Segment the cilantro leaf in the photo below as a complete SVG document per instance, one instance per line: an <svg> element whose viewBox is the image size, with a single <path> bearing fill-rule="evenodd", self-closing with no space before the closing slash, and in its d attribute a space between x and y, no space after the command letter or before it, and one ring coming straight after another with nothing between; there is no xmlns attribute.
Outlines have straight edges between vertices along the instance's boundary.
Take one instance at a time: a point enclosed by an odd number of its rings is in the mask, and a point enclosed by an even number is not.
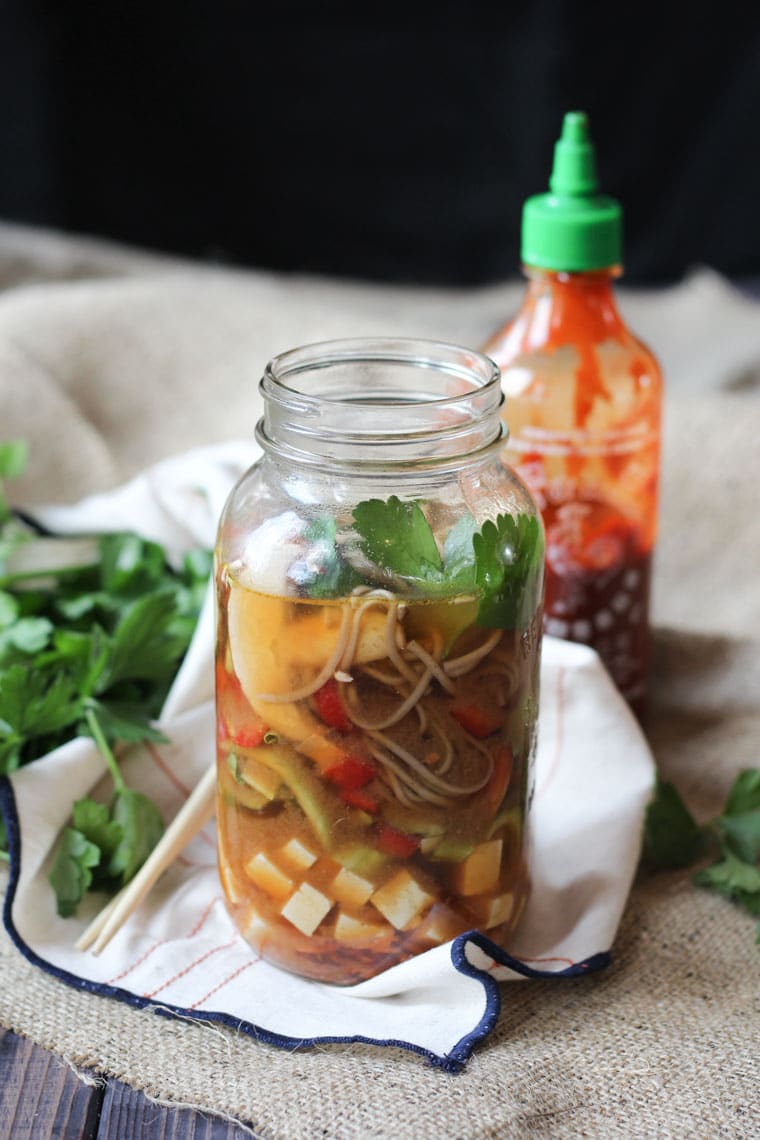
<svg viewBox="0 0 760 1140"><path fill-rule="evenodd" d="M673 784L658 780L654 798L647 807L644 832L644 852L647 863L654 868L679 868L689 866L699 855L705 846L702 831L693 818Z"/></svg>
<svg viewBox="0 0 760 1140"><path fill-rule="evenodd" d="M121 885L127 884L139 869L163 834L164 827L161 815L157 807L148 797L130 787L124 787L115 794L111 815L113 820L121 827L121 838L108 863L108 875L119 879Z"/></svg>
<svg viewBox="0 0 760 1140"><path fill-rule="evenodd" d="M478 624L495 628L512 629L528 624L539 605L541 576L540 567L543 557L542 529L538 518L525 515L499 515L494 523L490 519L472 539L476 562L475 579L481 594L481 602L477 617Z"/></svg>
<svg viewBox="0 0 760 1140"><path fill-rule="evenodd" d="M441 581L443 564L433 532L418 502L401 500L395 495L386 500L373 499L360 502L354 509L353 518L362 551L371 562L393 574L409 579Z"/></svg>
<svg viewBox="0 0 760 1140"><path fill-rule="evenodd" d="M74 913L86 890L91 886L93 879L92 869L98 866L101 857L99 847L88 840L84 834L73 828L67 827L62 834L49 876L49 881L56 895L57 911L61 917L69 917Z"/></svg>
<svg viewBox="0 0 760 1140"><path fill-rule="evenodd" d="M461 593L475 589L475 555L473 541L477 528L477 523L471 512L465 512L450 529L444 542L443 555L447 583L451 584L452 592Z"/></svg>

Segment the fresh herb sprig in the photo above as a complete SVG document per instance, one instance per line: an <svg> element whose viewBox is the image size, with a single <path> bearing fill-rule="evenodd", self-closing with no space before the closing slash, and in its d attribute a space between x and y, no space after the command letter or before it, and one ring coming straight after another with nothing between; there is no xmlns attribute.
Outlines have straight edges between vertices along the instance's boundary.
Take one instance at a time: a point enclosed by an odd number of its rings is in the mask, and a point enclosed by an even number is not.
<svg viewBox="0 0 760 1140"><path fill-rule="evenodd" d="M89 729L108 767L116 789L110 808L88 796L78 800L72 806L72 827L64 828L48 879L55 892L59 916L68 917L74 913L86 890L90 888L117 890L128 882L143 864L163 833L163 821L157 806L146 796L126 784L96 716L92 710L88 710L86 718Z"/></svg>
<svg viewBox="0 0 760 1140"><path fill-rule="evenodd" d="M133 875L159 834L157 809L121 781L111 747L118 743L165 739L152 723L159 713L195 629L211 569L211 553L203 550L188 554L179 568L173 568L161 546L128 532L81 539L41 536L12 513L4 493L3 480L22 473L26 449L22 443L0 443L0 774L7 774L80 735L93 735L112 773L116 789L112 810L88 800L73 805L73 827L64 832L61 848L69 862L67 874L59 866L59 910L69 913L81 888L91 885L120 885ZM6 856L7 838L0 825L0 857Z"/></svg>
<svg viewBox="0 0 760 1140"><path fill-rule="evenodd" d="M760 918L760 768L745 769L737 776L730 790L722 813L703 826L697 824L672 783L658 781L655 796L647 809L644 836L644 862L654 868L678 868L690 866L709 853L716 857L709 865L695 872L693 879L697 885L723 895L754 916ZM756 940L760 945L760 922L756 932Z"/></svg>
<svg viewBox="0 0 760 1140"><path fill-rule="evenodd" d="M471 514L464 514L451 529L440 552L432 529L419 503L392 496L386 501L375 499L362 502L354 508L353 519L362 552L372 562L392 574L421 581L428 596L442 596L470 592L477 593L481 599L476 622L494 628L514 629L530 621L539 603L540 569L543 553L541 524L536 517L501 515L478 530Z"/></svg>

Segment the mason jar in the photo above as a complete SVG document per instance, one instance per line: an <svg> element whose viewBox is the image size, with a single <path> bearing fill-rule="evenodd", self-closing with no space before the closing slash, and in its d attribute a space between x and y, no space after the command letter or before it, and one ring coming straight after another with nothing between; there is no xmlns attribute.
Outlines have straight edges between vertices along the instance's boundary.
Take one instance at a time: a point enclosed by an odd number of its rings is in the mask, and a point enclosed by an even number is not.
<svg viewBox="0 0 760 1140"><path fill-rule="evenodd" d="M490 358L443 342L366 338L316 344L284 353L268 363L260 384L265 410L255 432L263 454L234 487L221 518L216 551L217 629L218 826L220 875L230 913L244 937L266 960L303 976L340 984L357 982L473 928L504 945L524 909L529 890L527 818L536 738L544 551L541 519L523 483L498 460L504 444L499 371Z"/></svg>

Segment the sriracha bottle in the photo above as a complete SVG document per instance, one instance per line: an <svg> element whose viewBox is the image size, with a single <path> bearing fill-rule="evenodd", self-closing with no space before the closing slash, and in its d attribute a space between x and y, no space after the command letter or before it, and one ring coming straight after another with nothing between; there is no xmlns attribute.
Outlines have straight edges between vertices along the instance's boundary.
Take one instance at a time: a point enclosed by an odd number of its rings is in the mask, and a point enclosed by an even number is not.
<svg viewBox="0 0 760 1140"><path fill-rule="evenodd" d="M556 145L549 193L528 198L523 210L521 254L528 285L522 309L483 349L500 366L510 435L503 458L527 483L542 513L546 532L546 581L544 628L550 634L590 645L598 651L619 688L638 712L645 696L649 654L648 615L653 547L656 539L662 379L656 359L626 326L616 306L612 288L622 260L622 212L619 203L598 193L595 154L585 113L572 112L565 115L561 137Z"/></svg>

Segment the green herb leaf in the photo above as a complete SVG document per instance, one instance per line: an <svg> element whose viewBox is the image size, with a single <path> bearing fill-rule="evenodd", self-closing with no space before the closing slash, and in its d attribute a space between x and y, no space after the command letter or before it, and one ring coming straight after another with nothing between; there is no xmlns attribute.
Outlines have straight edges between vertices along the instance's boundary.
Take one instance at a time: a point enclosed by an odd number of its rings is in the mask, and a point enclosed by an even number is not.
<svg viewBox="0 0 760 1140"><path fill-rule="evenodd" d="M731 815L725 815L717 819L716 824L722 837L724 848L731 852L747 863L755 863L760 857L760 810Z"/></svg>
<svg viewBox="0 0 760 1140"><path fill-rule="evenodd" d="M476 585L475 564L475 554L473 540L477 530L477 523L472 513L466 512L450 529L444 542L443 553L446 581L452 585L452 592L462 593L474 590Z"/></svg>
<svg viewBox="0 0 760 1140"><path fill-rule="evenodd" d="M752 913L760 913L760 869L740 859L730 852L724 852L724 857L719 861L695 874L694 880L698 885L710 888L729 898L739 902Z"/></svg>
<svg viewBox="0 0 760 1140"><path fill-rule="evenodd" d="M477 617L478 624L494 628L512 629L529 624L540 602L539 588L542 580L540 565L543 558L543 546L541 525L537 517L500 515L495 522L487 521L480 532L472 537L476 563L476 583L481 592L481 602Z"/></svg>
<svg viewBox="0 0 760 1140"><path fill-rule="evenodd" d="M162 547L156 543L145 540L133 533L103 535L99 544L101 563L101 586L106 593L123 596L136 597L155 587L162 579L165 567L165 556Z"/></svg>
<svg viewBox="0 0 760 1140"><path fill-rule="evenodd" d="M94 712L106 739L113 741L135 742L148 741L159 743L167 743L167 737L153 725L143 705L135 702L109 700L105 702L94 699L89 699L86 706Z"/></svg>
<svg viewBox="0 0 760 1140"><path fill-rule="evenodd" d="M120 841L109 861L108 874L119 879L122 886L129 882L145 861L163 834L164 827L161 815L157 807L148 797L133 789L125 787L116 793L111 814L114 821L120 825L122 833Z"/></svg>
<svg viewBox="0 0 760 1140"><path fill-rule="evenodd" d="M63 831L49 876L49 881L56 895L57 911L61 917L69 917L74 913L86 890L91 886L93 879L92 869L98 866L101 857L99 848L76 829L68 827Z"/></svg>
<svg viewBox="0 0 760 1140"><path fill-rule="evenodd" d="M101 885L108 877L108 865L123 837L123 832L119 823L111 818L108 807L88 797L84 797L73 804L72 811L72 820L74 829L82 834L91 843L99 849L100 857L97 867L93 868L93 886Z"/></svg>
<svg viewBox="0 0 760 1140"><path fill-rule="evenodd" d="M23 440L0 442L0 478L16 478L23 474L27 464L28 454L28 444Z"/></svg>
<svg viewBox="0 0 760 1140"><path fill-rule="evenodd" d="M441 580L443 564L433 532L419 504L414 501L403 501L392 495L387 501L373 499L358 503L353 512L354 526L360 538L361 549L368 559L381 568L407 579Z"/></svg>
<svg viewBox="0 0 760 1140"><path fill-rule="evenodd" d="M729 793L724 810L724 816L735 815L760 810L760 769L744 769L736 778Z"/></svg>
<svg viewBox="0 0 760 1140"><path fill-rule="evenodd" d="M52 675L46 670L38 671L16 664L2 671L0 689L0 721L5 722L7 736L12 732L19 737L33 737L49 735L76 723L80 716L81 708L78 696L71 679L64 674Z"/></svg>
<svg viewBox="0 0 760 1140"><path fill-rule="evenodd" d="M654 798L647 807L644 834L644 853L647 863L654 868L679 868L689 866L699 855L704 847L703 834L673 784L658 780Z"/></svg>
<svg viewBox="0 0 760 1140"><path fill-rule="evenodd" d="M131 603L123 614L112 634L112 650L108 673L109 685L127 679L138 678L164 684L172 679L187 645L186 640L176 635L172 628L175 611L170 593L158 592L143 597Z"/></svg>

